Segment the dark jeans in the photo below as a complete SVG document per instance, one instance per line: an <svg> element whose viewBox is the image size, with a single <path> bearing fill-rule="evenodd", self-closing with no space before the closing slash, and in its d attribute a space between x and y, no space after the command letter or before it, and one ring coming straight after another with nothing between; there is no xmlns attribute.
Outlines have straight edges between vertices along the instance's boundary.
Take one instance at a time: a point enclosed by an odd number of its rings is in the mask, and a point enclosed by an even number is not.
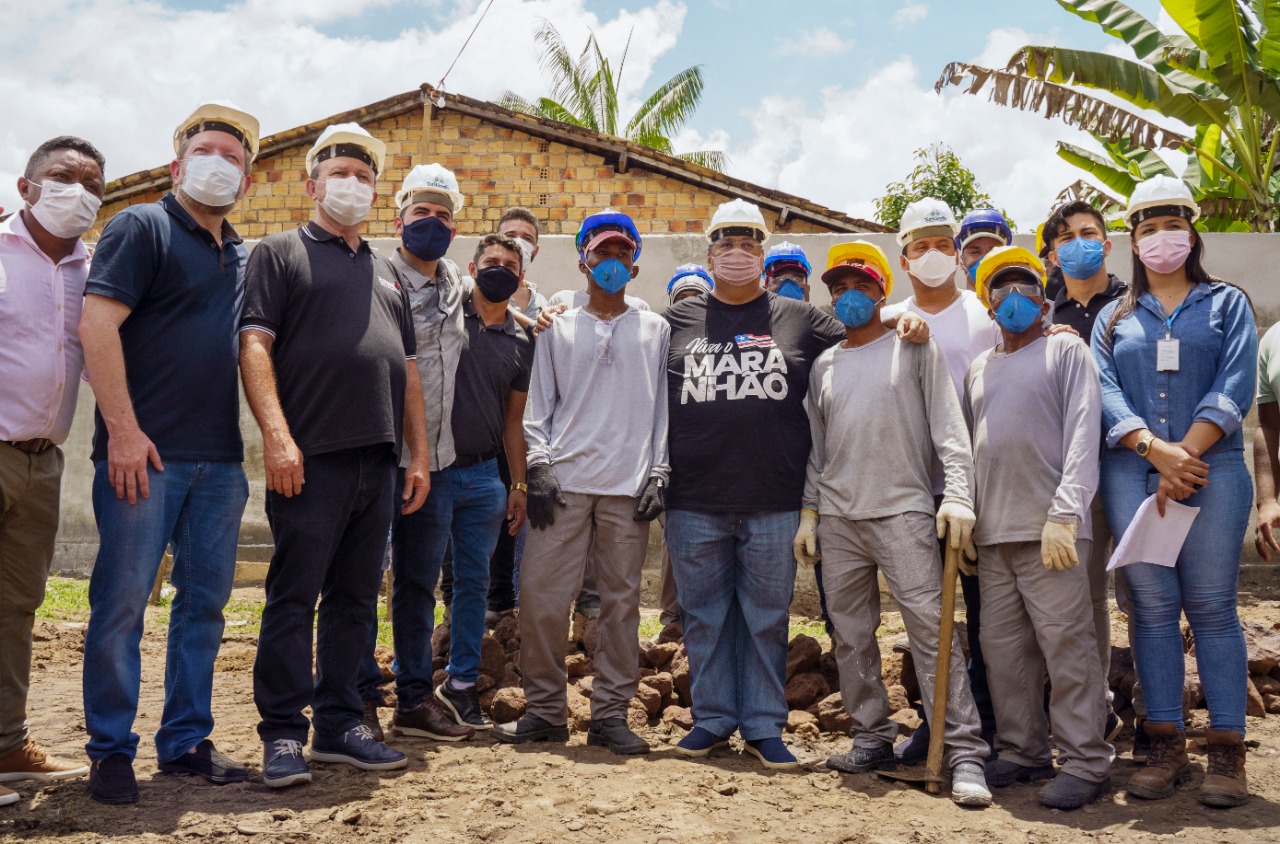
<svg viewBox="0 0 1280 844"><path fill-rule="evenodd" d="M254 695L262 719L257 730L263 740L289 739L306 742L309 724L302 710L311 704L316 733L335 737L358 725L364 711L356 687L375 614L386 540L396 506L396 458L389 443L306 457L306 487L292 498L268 491L266 511L276 545L266 579L266 598L254 671ZM312 632L319 598L314 681L312 675Z"/></svg>
<svg viewBox="0 0 1280 844"><path fill-rule="evenodd" d="M510 534L511 520L504 519L500 528L496 547L490 559L489 586L487 601L488 610L501 613L514 609L516 605L516 592L514 584L515 557L517 538ZM505 489L509 489L512 481L504 453L498 456L498 470Z"/></svg>

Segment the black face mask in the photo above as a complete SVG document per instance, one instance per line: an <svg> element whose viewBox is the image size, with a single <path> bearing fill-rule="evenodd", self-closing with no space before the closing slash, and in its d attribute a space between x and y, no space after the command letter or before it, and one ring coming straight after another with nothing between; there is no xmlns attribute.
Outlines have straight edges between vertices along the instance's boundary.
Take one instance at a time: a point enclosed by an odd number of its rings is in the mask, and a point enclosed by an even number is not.
<svg viewBox="0 0 1280 844"><path fill-rule="evenodd" d="M520 277L505 267L496 265L479 269L476 275L476 284L482 296L491 303L497 304L507 301L518 289L520 282Z"/></svg>

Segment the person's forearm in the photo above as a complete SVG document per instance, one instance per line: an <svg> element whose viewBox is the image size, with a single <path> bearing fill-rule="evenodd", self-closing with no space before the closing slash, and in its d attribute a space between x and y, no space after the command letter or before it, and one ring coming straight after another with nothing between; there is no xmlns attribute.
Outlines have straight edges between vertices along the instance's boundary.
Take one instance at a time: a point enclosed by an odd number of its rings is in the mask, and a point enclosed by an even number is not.
<svg viewBox="0 0 1280 844"><path fill-rule="evenodd" d="M114 433L138 428L138 423L128 390L123 348L119 332L119 326L109 320L91 318L81 321L80 332L85 365L98 407L109 432Z"/></svg>
<svg viewBox="0 0 1280 844"><path fill-rule="evenodd" d="M415 460L420 458L429 468L429 442L426 429L425 409L422 388L415 361L406 361L406 383L404 417L404 440Z"/></svg>
<svg viewBox="0 0 1280 844"><path fill-rule="evenodd" d="M241 332L239 362L247 401L265 440L276 442L291 440L291 434L279 398L269 347L251 331Z"/></svg>
<svg viewBox="0 0 1280 844"><path fill-rule="evenodd" d="M1214 422L1193 422L1182 441L1184 448L1195 457L1200 457L1225 434Z"/></svg>
<svg viewBox="0 0 1280 844"><path fill-rule="evenodd" d="M507 425L504 431L503 439L508 468L512 484L525 483L527 478L527 470L526 459L527 447L521 425Z"/></svg>
<svg viewBox="0 0 1280 844"><path fill-rule="evenodd" d="M1123 436L1118 442L1118 444L1132 450L1148 435L1153 435L1153 432L1144 427L1130 432Z"/></svg>

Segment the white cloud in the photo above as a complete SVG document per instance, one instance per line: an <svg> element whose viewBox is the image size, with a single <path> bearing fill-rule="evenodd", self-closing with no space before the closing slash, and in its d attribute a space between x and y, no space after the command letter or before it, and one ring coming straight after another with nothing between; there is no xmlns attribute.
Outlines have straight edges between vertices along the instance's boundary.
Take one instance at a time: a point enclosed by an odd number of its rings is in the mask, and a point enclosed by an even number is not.
<svg viewBox="0 0 1280 844"><path fill-rule="evenodd" d="M914 2L907 3L896 11L890 18L891 23L898 28L905 28L922 22L928 16L928 6L923 3Z"/></svg>
<svg viewBox="0 0 1280 844"><path fill-rule="evenodd" d="M822 56L828 56L843 53L850 45L830 29L820 27L804 34L801 38L790 38L780 39L779 53L783 55Z"/></svg>
<svg viewBox="0 0 1280 844"><path fill-rule="evenodd" d="M440 79L474 25L484 0L429 0L395 36L379 39L340 35L343 23L402 7L389 0L245 0L222 11L176 11L151 0L48 0L44 3L18 3L0 33L0 55L21 73L0 74L0 205L11 210L19 205L15 184L29 154L42 141L59 134L77 134L96 144L107 157L109 179L168 162L172 127L203 99L230 99L259 118L266 135L383 99ZM656 59L675 46L687 11L681 2L658 0L606 20L587 10L586 0L523 0L499 4L488 14L446 83L448 89L491 100L508 87L530 97L545 90L532 34L543 19L561 22L562 34L576 55L592 29L615 66L634 29L621 83L623 113L628 115L648 87Z"/></svg>

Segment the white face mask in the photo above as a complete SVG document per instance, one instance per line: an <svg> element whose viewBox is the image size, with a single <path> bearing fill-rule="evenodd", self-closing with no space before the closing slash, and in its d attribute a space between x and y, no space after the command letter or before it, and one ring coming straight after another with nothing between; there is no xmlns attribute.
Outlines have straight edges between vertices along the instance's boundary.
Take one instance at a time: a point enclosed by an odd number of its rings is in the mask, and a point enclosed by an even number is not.
<svg viewBox="0 0 1280 844"><path fill-rule="evenodd" d="M908 261L909 270L910 274L929 287L938 287L953 279L957 265L957 256L949 256L936 249L932 249L923 256Z"/></svg>
<svg viewBox="0 0 1280 844"><path fill-rule="evenodd" d="M370 213L375 192L372 187L361 183L355 176L350 177L330 178L323 182L324 196L319 202L325 212L338 223L345 226L356 226Z"/></svg>
<svg viewBox="0 0 1280 844"><path fill-rule="evenodd" d="M212 155L191 155L185 162L182 174L181 189L192 199L209 207L220 208L234 204L238 198L244 175L240 168L220 156Z"/></svg>
<svg viewBox="0 0 1280 844"><path fill-rule="evenodd" d="M517 238L513 238L516 244L519 248L522 254L522 268L526 268L534 260L534 246L523 239Z"/></svg>
<svg viewBox="0 0 1280 844"><path fill-rule="evenodd" d="M40 187L40 196L30 210L32 214L44 229L56 237L64 239L79 238L94 224L101 202L99 198L91 194L79 183L68 184L47 180Z"/></svg>

